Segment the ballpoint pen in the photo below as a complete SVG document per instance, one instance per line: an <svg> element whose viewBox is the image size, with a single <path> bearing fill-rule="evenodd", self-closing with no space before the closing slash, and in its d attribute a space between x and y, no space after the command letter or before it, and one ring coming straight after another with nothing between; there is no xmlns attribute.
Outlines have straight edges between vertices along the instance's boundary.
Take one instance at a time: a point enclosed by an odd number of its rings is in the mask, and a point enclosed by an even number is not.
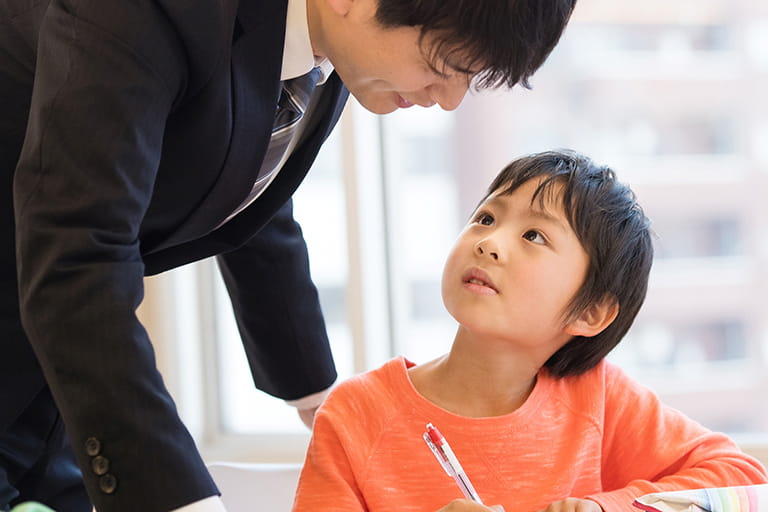
<svg viewBox="0 0 768 512"><path fill-rule="evenodd" d="M465 497L478 503L483 504L483 503L463 469L451 448L439 430L430 423L428 423L423 438L447 474L454 479Z"/></svg>

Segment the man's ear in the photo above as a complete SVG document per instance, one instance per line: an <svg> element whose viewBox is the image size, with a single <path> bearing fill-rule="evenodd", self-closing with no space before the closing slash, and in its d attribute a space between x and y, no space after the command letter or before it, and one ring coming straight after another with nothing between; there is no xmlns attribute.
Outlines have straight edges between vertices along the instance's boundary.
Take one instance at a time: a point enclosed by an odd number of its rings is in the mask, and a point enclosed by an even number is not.
<svg viewBox="0 0 768 512"><path fill-rule="evenodd" d="M614 321L619 311L619 302L613 294L607 293L602 300L589 307L572 320L566 326L566 332L572 336L592 337L600 333Z"/></svg>

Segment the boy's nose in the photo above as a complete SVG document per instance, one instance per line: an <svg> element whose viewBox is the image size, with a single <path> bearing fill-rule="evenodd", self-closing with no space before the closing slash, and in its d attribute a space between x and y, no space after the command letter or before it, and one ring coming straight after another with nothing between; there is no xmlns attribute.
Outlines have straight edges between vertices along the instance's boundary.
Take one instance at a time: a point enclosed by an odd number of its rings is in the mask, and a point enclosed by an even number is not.
<svg viewBox="0 0 768 512"><path fill-rule="evenodd" d="M475 247L475 251L478 256L483 257L489 257L497 262L500 258L500 252L498 248L490 239L485 239L478 242Z"/></svg>

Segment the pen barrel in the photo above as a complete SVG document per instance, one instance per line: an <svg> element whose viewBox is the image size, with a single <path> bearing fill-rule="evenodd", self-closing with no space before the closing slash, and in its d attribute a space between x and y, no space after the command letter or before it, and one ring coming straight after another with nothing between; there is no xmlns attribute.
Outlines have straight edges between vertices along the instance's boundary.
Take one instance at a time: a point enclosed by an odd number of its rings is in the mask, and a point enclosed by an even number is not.
<svg viewBox="0 0 768 512"><path fill-rule="evenodd" d="M461 489L466 499L469 499L478 503L483 504L479 496L466 475L463 471L461 473L457 473L454 477L458 485Z"/></svg>
<svg viewBox="0 0 768 512"><path fill-rule="evenodd" d="M442 448L449 462L449 465L453 471L453 477L460 488L465 497L478 503L482 504L482 501L471 483L464 470L454 453L448 444L444 442Z"/></svg>

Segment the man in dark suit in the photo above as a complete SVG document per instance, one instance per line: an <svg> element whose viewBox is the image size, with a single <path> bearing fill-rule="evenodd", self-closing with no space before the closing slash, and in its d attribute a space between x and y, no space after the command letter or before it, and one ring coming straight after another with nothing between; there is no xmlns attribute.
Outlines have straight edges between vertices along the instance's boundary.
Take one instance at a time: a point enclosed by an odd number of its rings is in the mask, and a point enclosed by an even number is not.
<svg viewBox="0 0 768 512"><path fill-rule="evenodd" d="M39 500L63 512L87 511L92 501L100 511L149 512L223 510L217 491L156 370L152 345L134 313L143 296L142 277L216 255L232 300L256 386L274 396L300 403L306 421L336 376L301 233L292 216L290 199L338 118L350 91L364 107L379 114L415 105L455 109L472 81L480 88L524 84L552 50L569 18L575 0L20 0L0 0L0 411L0 511L24 500ZM314 69L304 105L292 91ZM291 115L289 122L276 121L282 112Z"/></svg>

